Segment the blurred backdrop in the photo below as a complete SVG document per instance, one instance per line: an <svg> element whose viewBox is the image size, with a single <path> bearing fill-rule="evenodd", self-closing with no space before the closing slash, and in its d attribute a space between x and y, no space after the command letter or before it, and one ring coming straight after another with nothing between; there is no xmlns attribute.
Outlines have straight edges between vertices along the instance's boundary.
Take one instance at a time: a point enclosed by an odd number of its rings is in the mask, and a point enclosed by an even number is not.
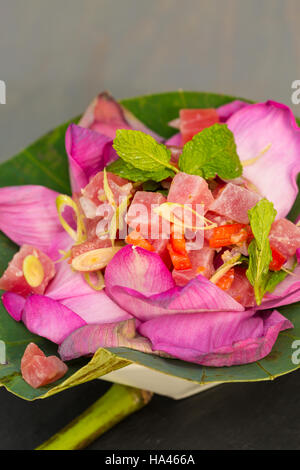
<svg viewBox="0 0 300 470"><path fill-rule="evenodd" d="M0 161L8 158L49 130L66 120L81 113L98 92L107 89L117 98L177 89L213 91L237 95L255 100L275 99L291 105L291 83L300 77L300 47L298 23L300 15L300 0L295 0L0 0L0 79L7 83L7 105L0 105ZM292 107L300 116L300 105Z"/></svg>

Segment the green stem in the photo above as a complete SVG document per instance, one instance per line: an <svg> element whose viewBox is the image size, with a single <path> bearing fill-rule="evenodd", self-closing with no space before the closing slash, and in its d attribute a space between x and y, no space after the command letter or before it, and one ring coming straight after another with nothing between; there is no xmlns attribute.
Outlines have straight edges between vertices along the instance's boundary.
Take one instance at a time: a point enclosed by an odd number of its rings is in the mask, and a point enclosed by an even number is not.
<svg viewBox="0 0 300 470"><path fill-rule="evenodd" d="M81 415L47 441L38 447L36 450L78 450L86 447L104 433L129 415L140 409L148 403L151 399L153 393L117 384L114 384L105 395L98 400Z"/></svg>

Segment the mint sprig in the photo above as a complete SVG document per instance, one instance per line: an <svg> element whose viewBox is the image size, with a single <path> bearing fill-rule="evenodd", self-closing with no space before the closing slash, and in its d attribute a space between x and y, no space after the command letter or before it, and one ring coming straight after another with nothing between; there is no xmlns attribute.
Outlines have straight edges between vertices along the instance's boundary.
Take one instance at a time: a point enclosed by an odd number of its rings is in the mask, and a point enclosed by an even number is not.
<svg viewBox="0 0 300 470"><path fill-rule="evenodd" d="M140 182L142 183L150 180L158 182L163 180L171 176L174 176L174 172L167 168L163 168L155 172L146 172L137 168L130 164L120 158L106 167L107 171L116 174L121 177L128 180L136 182Z"/></svg>
<svg viewBox="0 0 300 470"><path fill-rule="evenodd" d="M181 171L191 174L198 175L206 179L211 179L216 177L216 175L224 179L233 179L242 175L242 166L237 151L233 133L228 128L226 124L216 124L203 130L192 138L193 139L185 144L184 148L179 160L179 167Z"/></svg>
<svg viewBox="0 0 300 470"><path fill-rule="evenodd" d="M112 170L118 174L123 173L123 175L127 174L129 179L137 181L145 181L149 179L156 181L160 181L174 175L179 170L170 163L171 155L171 151L164 145L159 143L152 137L140 131L122 129L116 131L116 138L114 139L113 146L121 160L114 163L108 170Z"/></svg>
<svg viewBox="0 0 300 470"><path fill-rule="evenodd" d="M269 235L271 227L276 215L276 211L272 203L263 197L248 213L251 227L254 237L248 248L249 256L249 266L246 273L249 281L254 288L254 291L257 304L260 305L263 297L266 292L270 287L270 276L269 265L272 259L272 254L269 241Z"/></svg>

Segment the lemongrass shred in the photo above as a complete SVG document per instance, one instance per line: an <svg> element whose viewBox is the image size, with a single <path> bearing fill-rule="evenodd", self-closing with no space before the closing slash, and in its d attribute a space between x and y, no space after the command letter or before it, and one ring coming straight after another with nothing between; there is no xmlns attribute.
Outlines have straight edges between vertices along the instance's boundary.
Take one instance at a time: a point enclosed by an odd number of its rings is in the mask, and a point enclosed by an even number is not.
<svg viewBox="0 0 300 470"><path fill-rule="evenodd" d="M201 230L208 230L217 227L217 224L212 222L199 213L193 209L183 204L168 202L162 204L158 207L153 210L156 213L161 217L179 227L182 229ZM179 207L190 212L198 217L203 221L203 225L199 226L195 226L186 224L172 213L172 208L177 208L175 207Z"/></svg>
<svg viewBox="0 0 300 470"><path fill-rule="evenodd" d="M270 148L271 148L272 144L270 143L260 152L259 153L256 157L246 160L245 160L241 162L243 167L249 166L255 163L266 153L267 153Z"/></svg>
<svg viewBox="0 0 300 470"><path fill-rule="evenodd" d="M225 262L222 266L221 265L210 279L211 282L215 284L233 267L236 265L242 264L240 260L241 254L239 253L233 257L229 260Z"/></svg>
<svg viewBox="0 0 300 470"><path fill-rule="evenodd" d="M100 291L104 289L105 287L105 283L103 274L101 270L100 270L95 273L97 276L97 280L98 278L97 284L95 284L91 281L90 274L89 272L83 273L83 277L86 283L93 289L97 291Z"/></svg>
<svg viewBox="0 0 300 470"><path fill-rule="evenodd" d="M56 206L58 214L59 219L61 224L65 230L77 243L81 243L86 240L86 236L85 227L79 210L77 205L74 200L70 197L66 195L60 194L56 199ZM70 227L70 226L63 217L62 214L63 210L67 207L71 207L75 213L76 217L77 229L76 231Z"/></svg>

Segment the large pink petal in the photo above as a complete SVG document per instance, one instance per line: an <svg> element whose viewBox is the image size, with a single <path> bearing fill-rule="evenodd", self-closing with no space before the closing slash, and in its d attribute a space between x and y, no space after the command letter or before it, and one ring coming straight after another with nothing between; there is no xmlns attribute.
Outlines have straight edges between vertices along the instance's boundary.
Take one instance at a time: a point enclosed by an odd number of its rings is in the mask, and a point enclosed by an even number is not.
<svg viewBox="0 0 300 470"><path fill-rule="evenodd" d="M57 215L56 202L57 193L45 187L29 185L27 186L17 186L0 188L0 229L12 240L18 245L22 245L26 244L34 246L47 254L57 236L64 232Z"/></svg>
<svg viewBox="0 0 300 470"><path fill-rule="evenodd" d="M126 320L133 317L120 307L103 291L96 291L87 284L82 275L78 272L73 271L67 261L63 261L57 264L57 273L54 279L46 291L46 295L51 298L59 301L83 319L87 324L104 323L111 323Z"/></svg>
<svg viewBox="0 0 300 470"><path fill-rule="evenodd" d="M181 288L175 285L173 277L157 254L138 248L128 246L120 250L107 267L105 275L106 291L111 298L119 305L137 318L143 321L162 315L168 315L182 312L217 311L223 310L234 311L244 311L243 306L203 276L199 275L185 286Z"/></svg>
<svg viewBox="0 0 300 470"><path fill-rule="evenodd" d="M248 310L242 313L233 312L203 313L165 317L154 319L140 325L139 332L150 339L153 349L163 351L173 356L183 360L209 366L221 367L255 362L270 353L280 331L294 327L291 323L276 311L256 314L254 310Z"/></svg>
<svg viewBox="0 0 300 470"><path fill-rule="evenodd" d="M139 130L148 134L155 138L156 140L161 141L161 137L147 127L140 121L129 111L122 106L108 93L105 92L98 95L89 106L83 116L79 123L80 126L94 130L113 139L117 129L130 129Z"/></svg>
<svg viewBox="0 0 300 470"><path fill-rule="evenodd" d="M114 286L118 286L127 287L135 290L143 294L150 295L162 292L170 289L176 286L170 272L158 254L140 248L127 245L118 252L107 266L105 274L105 280L106 290L109 295Z"/></svg>
<svg viewBox="0 0 300 470"><path fill-rule="evenodd" d="M4 306L7 311L11 316L15 320L19 322L22 318L22 315L25 304L26 301L24 297L18 294L11 292L5 292L2 296L2 301Z"/></svg>
<svg viewBox="0 0 300 470"><path fill-rule="evenodd" d="M143 352L152 353L151 343L147 339L135 333L135 320L128 320L120 323L113 323L102 325L91 325L85 326L73 332L61 345L59 349L59 354L64 361L87 355L93 355L99 348L122 347L126 347L139 350Z"/></svg>
<svg viewBox="0 0 300 470"><path fill-rule="evenodd" d="M29 331L38 335L46 338L55 343L59 344L75 330L86 324L86 322L71 310L57 301L44 296L34 295L27 299L24 309L22 319Z"/></svg>
<svg viewBox="0 0 300 470"><path fill-rule="evenodd" d="M112 147L112 139L104 135L86 128L80 127L72 123L67 130L65 140L66 150L69 161L69 169L72 188L73 193L77 193L88 184L90 178L100 171L113 160L117 158L117 156Z"/></svg>
<svg viewBox="0 0 300 470"><path fill-rule="evenodd" d="M249 105L250 104L240 100L235 100L231 102L221 106L216 109L220 119L220 122L226 122L233 114Z"/></svg>
<svg viewBox="0 0 300 470"><path fill-rule="evenodd" d="M244 167L244 176L251 181L262 195L274 203L278 218L285 217L293 205L298 193L296 179L300 169L300 130L291 111L287 106L272 101L250 105L233 114L227 123L229 128L234 134L237 146L237 150L241 161L250 160L258 156L271 145L269 149L257 160L253 163Z"/></svg>

